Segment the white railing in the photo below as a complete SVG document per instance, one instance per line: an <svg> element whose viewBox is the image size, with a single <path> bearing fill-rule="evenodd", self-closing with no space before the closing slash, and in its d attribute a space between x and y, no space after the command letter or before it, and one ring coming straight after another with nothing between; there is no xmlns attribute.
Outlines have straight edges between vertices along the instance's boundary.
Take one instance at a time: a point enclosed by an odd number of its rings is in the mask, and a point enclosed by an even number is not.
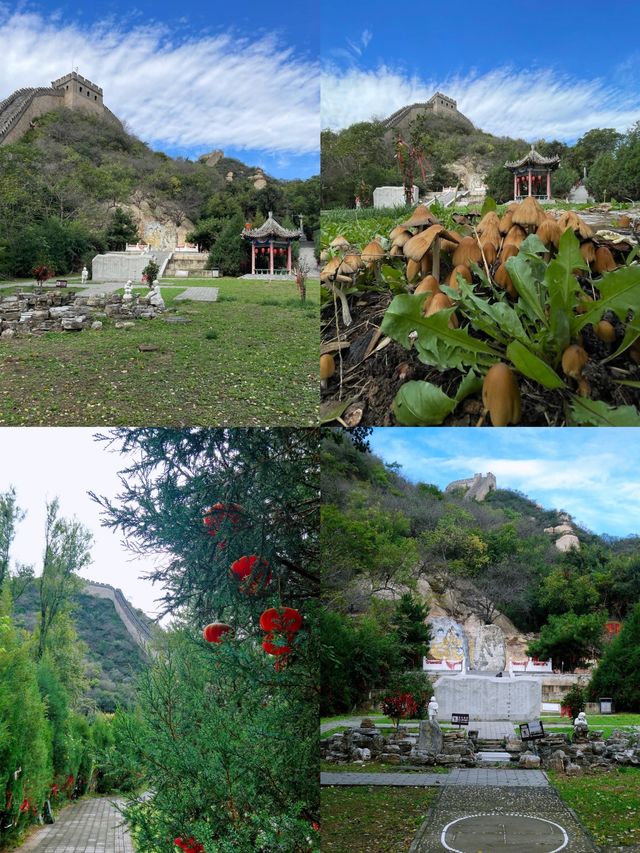
<svg viewBox="0 0 640 853"><path fill-rule="evenodd" d="M511 660L509 663L509 672L553 672L552 660L542 661L532 658L527 658L520 661Z"/></svg>
<svg viewBox="0 0 640 853"><path fill-rule="evenodd" d="M449 661L445 659L441 660L423 657L423 670L429 672L463 672L464 668L463 661Z"/></svg>

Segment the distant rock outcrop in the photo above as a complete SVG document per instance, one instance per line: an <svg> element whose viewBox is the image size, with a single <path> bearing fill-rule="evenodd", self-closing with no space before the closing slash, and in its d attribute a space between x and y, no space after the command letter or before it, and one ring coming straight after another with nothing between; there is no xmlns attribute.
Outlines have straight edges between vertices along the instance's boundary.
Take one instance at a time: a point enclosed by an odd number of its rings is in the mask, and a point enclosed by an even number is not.
<svg viewBox="0 0 640 853"><path fill-rule="evenodd" d="M580 550L580 541L571 522L571 518L565 514L560 516L562 523L555 526L544 528L544 532L551 536L557 537L554 543L556 548L562 552L566 552L573 548Z"/></svg>
<svg viewBox="0 0 640 853"><path fill-rule="evenodd" d="M447 485L445 489L446 494L459 490L465 490L464 500L470 500L483 501L489 493L497 488L495 475L489 472L485 476L480 473L476 473L473 478L463 479L455 481Z"/></svg>

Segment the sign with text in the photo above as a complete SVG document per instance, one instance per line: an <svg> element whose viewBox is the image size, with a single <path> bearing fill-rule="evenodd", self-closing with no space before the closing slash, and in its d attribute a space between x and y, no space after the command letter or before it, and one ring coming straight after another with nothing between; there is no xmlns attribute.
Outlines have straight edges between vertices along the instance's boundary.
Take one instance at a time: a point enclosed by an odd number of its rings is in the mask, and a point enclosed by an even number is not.
<svg viewBox="0 0 640 853"><path fill-rule="evenodd" d="M544 727L541 721L536 721L524 724L520 724L520 736L523 741L540 739L545 737Z"/></svg>
<svg viewBox="0 0 640 853"><path fill-rule="evenodd" d="M451 718L451 724L461 726L469 726L469 714L456 713L452 713Z"/></svg>

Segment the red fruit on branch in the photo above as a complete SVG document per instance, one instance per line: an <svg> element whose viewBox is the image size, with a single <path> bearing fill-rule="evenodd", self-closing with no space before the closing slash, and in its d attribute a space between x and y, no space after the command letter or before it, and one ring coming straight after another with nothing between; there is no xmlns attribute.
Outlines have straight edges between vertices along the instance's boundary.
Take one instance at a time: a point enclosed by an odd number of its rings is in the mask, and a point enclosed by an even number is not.
<svg viewBox="0 0 640 853"><path fill-rule="evenodd" d="M207 642L216 643L221 643L225 635L233 632L233 627L225 623L215 622L216 623L211 623L204 628L203 633L203 637Z"/></svg>
<svg viewBox="0 0 640 853"><path fill-rule="evenodd" d="M274 634L268 633L262 644L263 649L270 655L279 657L279 656L291 654L292 649L290 645L281 645L277 642L274 642L275 638Z"/></svg>
<svg viewBox="0 0 640 853"><path fill-rule="evenodd" d="M265 631L272 632L285 633L292 636L302 627L303 619L299 611L293 608L285 607L280 609L276 608L270 608L262 613L259 623L261 628Z"/></svg>

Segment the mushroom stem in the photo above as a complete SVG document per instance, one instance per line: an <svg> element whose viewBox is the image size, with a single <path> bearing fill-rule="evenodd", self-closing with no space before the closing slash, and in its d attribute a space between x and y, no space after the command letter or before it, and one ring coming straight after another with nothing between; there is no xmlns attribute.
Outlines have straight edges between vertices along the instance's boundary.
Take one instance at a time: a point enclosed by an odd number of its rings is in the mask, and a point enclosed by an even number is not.
<svg viewBox="0 0 640 853"><path fill-rule="evenodd" d="M440 278L440 237L436 235L432 248L432 274L438 282Z"/></svg>
<svg viewBox="0 0 640 853"><path fill-rule="evenodd" d="M330 289L334 296L338 297L341 303L343 324L346 326L350 326L352 322L352 318L350 312L347 298L340 288L335 286L332 282L325 282L325 285Z"/></svg>

